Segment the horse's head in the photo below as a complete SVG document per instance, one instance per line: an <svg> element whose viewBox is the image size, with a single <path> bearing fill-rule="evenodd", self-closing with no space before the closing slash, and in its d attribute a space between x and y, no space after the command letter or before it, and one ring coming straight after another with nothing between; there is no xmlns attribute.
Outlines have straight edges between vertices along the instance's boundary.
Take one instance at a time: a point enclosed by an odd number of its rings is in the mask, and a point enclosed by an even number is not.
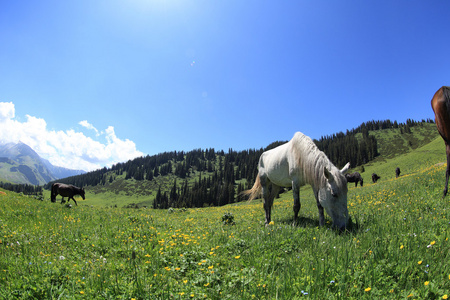
<svg viewBox="0 0 450 300"><path fill-rule="evenodd" d="M350 166L349 162L342 170L340 170L334 167L330 170L324 167L325 184L322 185L318 192L318 198L321 205L326 211L333 221L333 225L339 229L345 229L349 221L349 215L347 205L347 194L348 190L347 185L347 181L344 175Z"/></svg>
<svg viewBox="0 0 450 300"><path fill-rule="evenodd" d="M80 190L80 194L83 200L85 200L85 191L82 187Z"/></svg>

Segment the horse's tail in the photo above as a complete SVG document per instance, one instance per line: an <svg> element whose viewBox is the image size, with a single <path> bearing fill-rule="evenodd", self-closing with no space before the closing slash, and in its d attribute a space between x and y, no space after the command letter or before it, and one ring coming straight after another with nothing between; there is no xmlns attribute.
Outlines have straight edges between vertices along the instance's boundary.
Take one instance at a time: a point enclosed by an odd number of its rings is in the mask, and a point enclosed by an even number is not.
<svg viewBox="0 0 450 300"><path fill-rule="evenodd" d="M240 195L246 195L244 196L250 195L248 201L254 200L255 199L262 195L262 187L260 179L259 172L252 188L248 190L241 192Z"/></svg>
<svg viewBox="0 0 450 300"><path fill-rule="evenodd" d="M54 182L51 187L51 202L56 202L56 185Z"/></svg>

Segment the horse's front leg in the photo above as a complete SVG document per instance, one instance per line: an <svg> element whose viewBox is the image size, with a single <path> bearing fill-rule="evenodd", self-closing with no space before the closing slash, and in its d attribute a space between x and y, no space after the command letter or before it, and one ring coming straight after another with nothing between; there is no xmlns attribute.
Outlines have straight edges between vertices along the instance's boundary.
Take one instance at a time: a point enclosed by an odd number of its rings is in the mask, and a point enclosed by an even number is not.
<svg viewBox="0 0 450 300"><path fill-rule="evenodd" d="M292 186L294 202L293 208L294 214L294 224L297 224L298 219L298 215L301 208L300 197L299 193L300 189L298 185L294 183L293 182Z"/></svg>
<svg viewBox="0 0 450 300"><path fill-rule="evenodd" d="M314 191L314 193L316 200L317 205L319 213L319 226L323 226L325 223L324 210L322 206L319 201L318 192Z"/></svg>
<svg viewBox="0 0 450 300"><path fill-rule="evenodd" d="M71 198L75 203L77 207L77 203L75 199L73 198L75 197L71 197L70 199L69 197L69 201Z"/></svg>
<svg viewBox="0 0 450 300"><path fill-rule="evenodd" d="M445 186L443 194L443 198L447 195L448 189L448 184L450 172L450 144L449 146L446 142L446 150L447 160L446 177Z"/></svg>

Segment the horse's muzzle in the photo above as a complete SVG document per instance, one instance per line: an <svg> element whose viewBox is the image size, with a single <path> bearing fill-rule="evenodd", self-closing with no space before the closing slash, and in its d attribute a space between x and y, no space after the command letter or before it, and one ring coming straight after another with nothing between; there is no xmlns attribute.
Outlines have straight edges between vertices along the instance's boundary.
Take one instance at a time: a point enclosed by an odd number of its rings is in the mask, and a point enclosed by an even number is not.
<svg viewBox="0 0 450 300"><path fill-rule="evenodd" d="M338 229L341 233L342 232L349 230L349 231L352 230L352 229L354 225L351 218L350 216L347 222L348 223L340 227L338 227Z"/></svg>

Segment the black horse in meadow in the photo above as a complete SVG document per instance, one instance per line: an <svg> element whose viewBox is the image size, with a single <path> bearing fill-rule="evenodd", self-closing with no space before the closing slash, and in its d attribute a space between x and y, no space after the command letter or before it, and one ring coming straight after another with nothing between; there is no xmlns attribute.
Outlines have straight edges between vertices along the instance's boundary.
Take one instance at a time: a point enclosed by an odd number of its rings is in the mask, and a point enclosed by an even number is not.
<svg viewBox="0 0 450 300"><path fill-rule="evenodd" d="M357 187L359 181L362 188L363 184L363 179L359 172L355 172L350 174L345 174L345 178L347 179L347 182L355 182L355 187Z"/></svg>
<svg viewBox="0 0 450 300"><path fill-rule="evenodd" d="M372 179L373 183L375 183L382 177L379 176L375 173L372 174Z"/></svg>
<svg viewBox="0 0 450 300"><path fill-rule="evenodd" d="M77 206L77 203L73 196L77 195L81 196L84 201L85 199L85 193L84 189L71 185L64 184L62 183L53 183L51 189L51 200L52 202L56 202L56 197L58 194L62 196L62 200L61 203L63 203L64 199L64 197L68 197L68 202L69 202L71 198L75 203Z"/></svg>
<svg viewBox="0 0 450 300"><path fill-rule="evenodd" d="M396 175L396 179L397 178L399 177L401 172L400 173L400 169L398 166L395 171Z"/></svg>

